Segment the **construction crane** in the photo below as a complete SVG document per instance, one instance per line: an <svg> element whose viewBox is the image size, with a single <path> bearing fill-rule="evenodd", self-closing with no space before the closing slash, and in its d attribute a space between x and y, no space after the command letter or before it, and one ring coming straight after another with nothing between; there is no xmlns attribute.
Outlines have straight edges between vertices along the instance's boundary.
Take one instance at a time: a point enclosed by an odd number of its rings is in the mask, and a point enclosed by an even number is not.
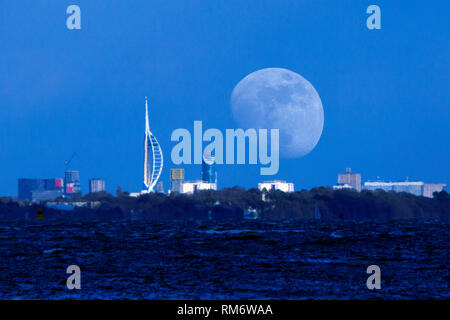
<svg viewBox="0 0 450 320"><path fill-rule="evenodd" d="M79 157L78 156L76 152L74 152L69 159L65 161L65 171L69 170L68 169L69 164L70 164L75 157Z"/></svg>

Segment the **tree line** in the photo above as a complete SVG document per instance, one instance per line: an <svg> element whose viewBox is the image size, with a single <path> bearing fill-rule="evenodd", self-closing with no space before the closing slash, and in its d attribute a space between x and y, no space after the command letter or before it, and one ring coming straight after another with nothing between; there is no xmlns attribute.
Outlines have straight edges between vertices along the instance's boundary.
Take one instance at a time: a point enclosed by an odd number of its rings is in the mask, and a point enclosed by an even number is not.
<svg viewBox="0 0 450 320"><path fill-rule="evenodd" d="M132 197L127 193L119 190L115 196L106 192L91 193L77 198L67 199L59 198L54 202L86 202L87 206L75 208L73 211L65 212L61 210L48 208L45 203L18 202L8 198L0 198L0 219L12 219L33 218L39 208L43 208L45 216L50 218L67 217L99 219L98 218L118 219L125 218L150 219L218 219L243 218L246 211L251 210L256 211L260 219L408 219L448 219L450 215L450 196L445 190L434 194L434 198L428 198L407 193L386 192L381 190L375 191L333 190L327 187L322 187L288 193L277 191L261 191L257 189L246 189L239 187L233 187L220 190L210 190L198 191L191 195L172 193L168 195L161 193L154 193L144 194L138 197Z"/></svg>

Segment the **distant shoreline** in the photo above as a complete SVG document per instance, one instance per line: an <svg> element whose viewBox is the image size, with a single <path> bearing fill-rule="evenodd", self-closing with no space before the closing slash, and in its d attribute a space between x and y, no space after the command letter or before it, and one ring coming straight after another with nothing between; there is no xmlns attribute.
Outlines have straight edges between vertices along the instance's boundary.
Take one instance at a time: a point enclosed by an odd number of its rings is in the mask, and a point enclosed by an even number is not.
<svg viewBox="0 0 450 320"><path fill-rule="evenodd" d="M0 221L5 220L37 219L39 207L42 211L43 219L73 218L92 219L168 219L268 219L272 220L287 219L356 219L369 220L410 219L438 219L447 220L450 216L450 195L445 191L435 193L433 198L427 198L406 193L387 192L379 190L374 192L370 191L336 190L323 187L287 193L279 191L262 192L257 189L245 189L237 186L216 191L210 190L197 192L192 195L152 193L131 198L126 192L115 196L105 192L87 194L82 197L70 199L61 198L40 203L33 203L25 201L15 201L10 198L0 198Z"/></svg>

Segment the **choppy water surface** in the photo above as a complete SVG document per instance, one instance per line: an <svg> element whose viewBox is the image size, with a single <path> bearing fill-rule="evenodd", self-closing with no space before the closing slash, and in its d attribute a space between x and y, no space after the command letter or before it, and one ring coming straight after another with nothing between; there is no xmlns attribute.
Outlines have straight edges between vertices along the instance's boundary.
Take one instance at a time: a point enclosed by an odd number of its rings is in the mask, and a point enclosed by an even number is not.
<svg viewBox="0 0 450 320"><path fill-rule="evenodd" d="M309 299L450 299L448 261L449 223L436 221L357 222L345 221L311 221L277 222L258 221L208 222L183 221L171 222L129 221L99 222L0 222L0 298L5 299ZM374 292L366 288L366 267L372 264L380 265L382 275L382 289ZM66 267L73 264L80 265L82 289L70 291L66 286Z"/></svg>

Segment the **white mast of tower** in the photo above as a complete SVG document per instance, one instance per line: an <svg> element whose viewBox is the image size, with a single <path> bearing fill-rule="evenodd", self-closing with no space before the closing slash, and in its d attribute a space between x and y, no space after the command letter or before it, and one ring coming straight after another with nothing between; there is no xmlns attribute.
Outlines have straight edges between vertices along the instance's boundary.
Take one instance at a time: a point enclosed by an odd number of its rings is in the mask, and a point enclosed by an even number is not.
<svg viewBox="0 0 450 320"><path fill-rule="evenodd" d="M156 138L150 130L148 111L148 101L146 96L145 99L145 106L146 110L145 121L145 142L144 146L145 150L144 157L144 186L147 188L146 192L152 192L154 188L160 177L162 171L163 165L163 156L161 148ZM148 156L149 143L152 150L152 154L151 173L150 171L149 154Z"/></svg>
<svg viewBox="0 0 450 320"><path fill-rule="evenodd" d="M144 152L144 185L147 189L150 187L149 180L149 175L150 173L148 171L149 167L148 162L148 152L149 132L149 123L148 110L148 106L147 95L145 98L145 131Z"/></svg>

